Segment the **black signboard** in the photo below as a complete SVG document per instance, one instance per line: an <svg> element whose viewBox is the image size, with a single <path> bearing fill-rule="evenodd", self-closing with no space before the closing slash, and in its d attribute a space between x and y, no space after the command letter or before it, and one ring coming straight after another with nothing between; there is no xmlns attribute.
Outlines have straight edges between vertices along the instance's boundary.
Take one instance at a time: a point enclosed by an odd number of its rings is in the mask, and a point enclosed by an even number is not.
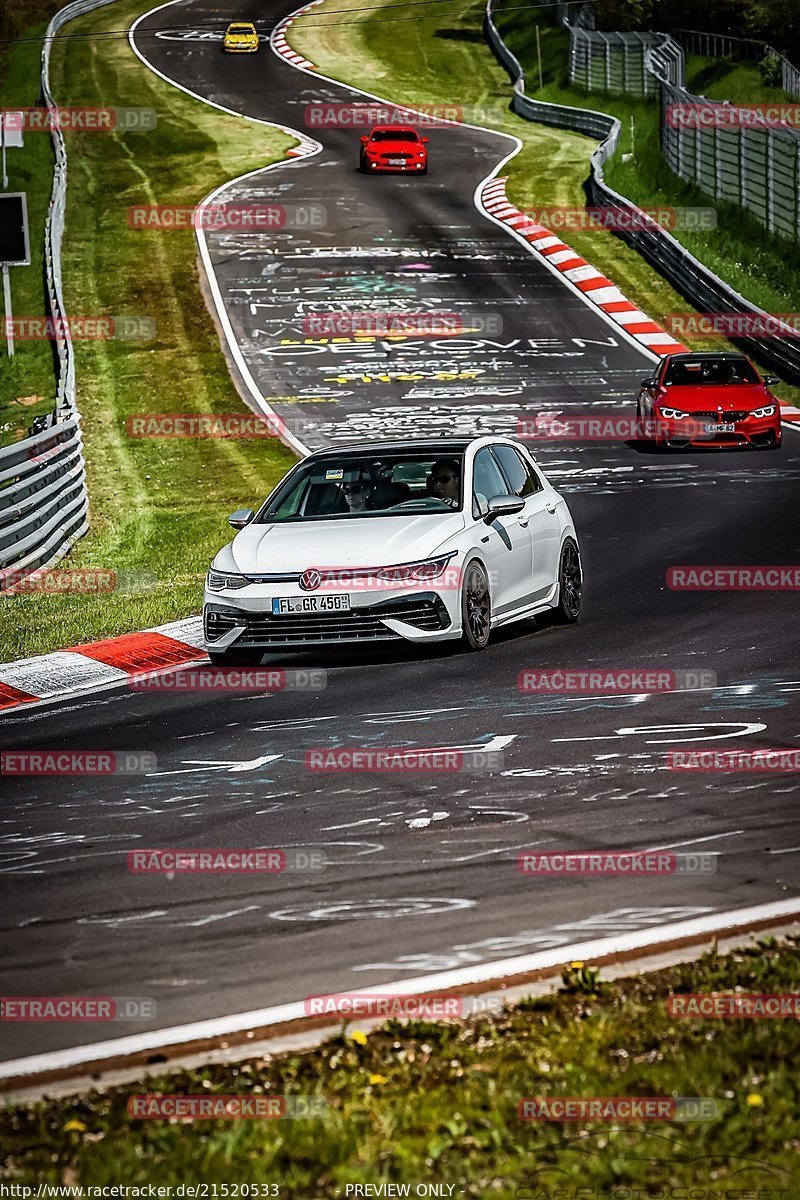
<svg viewBox="0 0 800 1200"><path fill-rule="evenodd" d="M26 199L26 193L16 193L0 192L0 264L13 265L30 265Z"/></svg>

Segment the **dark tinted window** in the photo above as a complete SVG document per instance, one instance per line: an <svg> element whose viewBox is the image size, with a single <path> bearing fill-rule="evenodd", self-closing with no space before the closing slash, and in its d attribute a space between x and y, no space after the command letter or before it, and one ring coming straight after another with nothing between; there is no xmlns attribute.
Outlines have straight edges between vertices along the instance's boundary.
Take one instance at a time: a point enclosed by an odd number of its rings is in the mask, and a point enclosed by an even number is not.
<svg viewBox="0 0 800 1200"><path fill-rule="evenodd" d="M535 472L523 459L521 455L511 446L497 445L493 447L493 453L497 458L508 481L509 493L523 498L541 490L542 485Z"/></svg>
<svg viewBox="0 0 800 1200"><path fill-rule="evenodd" d="M371 141L375 142L392 141L396 141L419 142L419 137L417 132L411 129L399 128L374 131L371 135Z"/></svg>
<svg viewBox="0 0 800 1200"><path fill-rule="evenodd" d="M699 358L695 360L683 360L671 363L668 367L664 377L665 386L748 384L757 383L758 379L752 367L744 358L710 359Z"/></svg>

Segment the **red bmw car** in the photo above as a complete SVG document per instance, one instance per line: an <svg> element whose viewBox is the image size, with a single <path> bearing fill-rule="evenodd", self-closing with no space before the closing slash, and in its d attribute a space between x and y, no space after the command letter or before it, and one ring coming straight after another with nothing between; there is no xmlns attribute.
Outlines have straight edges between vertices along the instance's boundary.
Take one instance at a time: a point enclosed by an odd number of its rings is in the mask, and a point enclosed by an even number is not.
<svg viewBox="0 0 800 1200"><path fill-rule="evenodd" d="M751 360L742 354L722 352L690 353L665 356L652 377L642 381L637 407L640 436L660 448L708 447L724 449L744 446L776 450L781 444L780 402L768 389L780 379L771 375L761 376Z"/></svg>
<svg viewBox="0 0 800 1200"><path fill-rule="evenodd" d="M359 168L364 173L391 172L404 172L426 175L428 164L427 137L419 135L416 130L410 127L387 125L375 126L369 135L362 135Z"/></svg>

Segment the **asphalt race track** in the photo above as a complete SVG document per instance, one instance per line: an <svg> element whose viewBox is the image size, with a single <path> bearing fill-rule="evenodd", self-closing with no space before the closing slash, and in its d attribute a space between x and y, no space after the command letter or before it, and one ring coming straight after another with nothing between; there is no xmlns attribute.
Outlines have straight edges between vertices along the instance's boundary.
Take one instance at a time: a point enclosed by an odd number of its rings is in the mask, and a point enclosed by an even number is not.
<svg viewBox="0 0 800 1200"><path fill-rule="evenodd" d="M798 782L792 774L684 774L667 769L665 751L699 747L797 748L797 608L792 592L676 592L665 585L672 564L793 564L800 548L800 433L788 430L781 452L651 455L627 444L543 444L538 459L568 498L581 537L586 584L583 618L574 628L534 622L499 633L483 656L434 649L304 655L274 660L280 666L328 672L325 689L264 695L111 691L16 712L3 720L3 747L151 751L158 765L148 776L5 780L0 849L6 994L155 996L158 1018L114 1027L119 1035L370 985L799 894ZM363 177L357 173L357 132L306 129L303 108L313 100L352 100L353 93L297 71L265 48L251 58L225 57L216 42L169 36L169 27L253 19L270 26L289 6L183 3L155 12L138 26L137 47L160 72L216 103L310 133L324 149L232 185L220 199L323 207L325 225L270 234L209 234L213 265L241 351L262 392L306 445L438 431L514 431L518 419L541 410L626 412L651 362L473 204L475 187L512 148L503 136L459 127L430 130L431 170L426 178ZM388 300L414 313L442 307L468 318L500 314L502 332L393 345L305 342L307 305L353 305L354 296L376 310ZM520 875L515 861L521 849L671 848L715 853L714 873L682 876L545 880ZM155 846L308 848L326 852L327 869L268 875L135 875L126 868L127 851ZM491 747L503 752L503 767L490 778L478 773L318 774L304 767L306 749L338 747ZM717 686L660 694L564 697L520 693L516 677L525 667L642 667L713 672ZM0 1027L4 1059L98 1039L97 1026L53 1023Z"/></svg>

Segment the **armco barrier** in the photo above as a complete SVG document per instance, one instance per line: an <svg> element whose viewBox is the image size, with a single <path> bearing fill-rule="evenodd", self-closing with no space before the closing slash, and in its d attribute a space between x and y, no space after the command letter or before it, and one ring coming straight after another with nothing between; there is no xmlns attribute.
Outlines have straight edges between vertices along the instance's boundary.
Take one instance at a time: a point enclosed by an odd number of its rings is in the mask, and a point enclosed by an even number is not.
<svg viewBox="0 0 800 1200"><path fill-rule="evenodd" d="M74 415L60 421L47 430L0 450L0 591L8 572L17 577L57 561L87 529L87 496L79 419Z"/></svg>
<svg viewBox="0 0 800 1200"><path fill-rule="evenodd" d="M56 374L56 406L45 430L0 450L0 591L4 572L17 576L57 562L88 529L88 500L79 414L76 405L74 350L68 338L55 342ZM55 158L50 208L46 221L44 253L47 307L55 326L63 329L66 318L62 285L61 251L66 207L67 156L63 135L54 121L51 133ZM50 50L55 35L69 20L112 2L108 0L76 0L54 15L45 34L41 57L41 104L55 108L49 80Z"/></svg>
<svg viewBox="0 0 800 1200"><path fill-rule="evenodd" d="M525 119L582 133L601 141L590 157L590 173L585 185L591 206L640 215L637 222L620 222L638 227L617 235L634 248L700 312L747 314L765 319L769 315L736 292L659 226L646 227L646 218L638 206L609 187L604 181L603 166L617 148L621 125L616 118L600 111L553 104L532 99L525 94L524 73L520 63L502 40L494 21L495 0L486 0L485 31L490 46L513 78L512 110ZM786 335L767 338L738 337L733 339L791 382L800 382L800 341L785 325Z"/></svg>

